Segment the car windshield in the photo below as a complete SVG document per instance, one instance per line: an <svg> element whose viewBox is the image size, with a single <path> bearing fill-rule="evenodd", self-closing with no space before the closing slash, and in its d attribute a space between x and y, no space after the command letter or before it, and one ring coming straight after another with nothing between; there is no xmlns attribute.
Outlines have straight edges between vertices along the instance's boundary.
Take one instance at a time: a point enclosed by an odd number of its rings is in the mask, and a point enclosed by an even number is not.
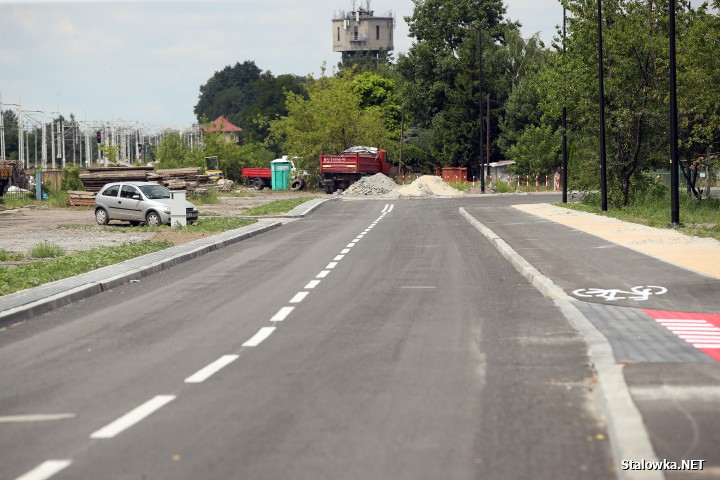
<svg viewBox="0 0 720 480"><path fill-rule="evenodd" d="M139 187L148 199L167 199L171 198L171 192L165 187L161 185L144 185Z"/></svg>

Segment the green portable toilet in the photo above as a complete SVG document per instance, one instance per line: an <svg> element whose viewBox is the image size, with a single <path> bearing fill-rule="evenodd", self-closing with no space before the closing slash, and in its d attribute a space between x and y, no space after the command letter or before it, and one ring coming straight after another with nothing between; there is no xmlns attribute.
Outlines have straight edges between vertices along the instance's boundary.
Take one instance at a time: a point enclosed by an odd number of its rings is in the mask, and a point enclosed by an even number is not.
<svg viewBox="0 0 720 480"><path fill-rule="evenodd" d="M291 162L287 160L287 156L282 158L271 161L271 186L273 190L287 190L290 181L292 164Z"/></svg>

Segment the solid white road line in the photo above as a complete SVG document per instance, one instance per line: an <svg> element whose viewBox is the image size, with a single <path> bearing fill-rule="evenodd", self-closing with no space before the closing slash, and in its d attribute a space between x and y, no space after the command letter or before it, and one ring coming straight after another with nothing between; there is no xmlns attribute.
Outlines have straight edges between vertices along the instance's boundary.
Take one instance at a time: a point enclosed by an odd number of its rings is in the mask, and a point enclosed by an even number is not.
<svg viewBox="0 0 720 480"><path fill-rule="evenodd" d="M701 320L657 320L659 324L666 325L708 325L708 322Z"/></svg>
<svg viewBox="0 0 720 480"><path fill-rule="evenodd" d="M382 212L386 212L387 208L388 210L389 204L386 204L383 209Z"/></svg>
<svg viewBox="0 0 720 480"><path fill-rule="evenodd" d="M112 438L141 421L145 418L176 398L176 395L159 395L136 408L104 427L90 435L90 438L101 439L108 439Z"/></svg>
<svg viewBox="0 0 720 480"><path fill-rule="evenodd" d="M700 332L704 331L711 332L720 331L717 327L711 326L683 326L681 327L666 327L671 331L675 333L682 332L691 332L696 331Z"/></svg>
<svg viewBox="0 0 720 480"><path fill-rule="evenodd" d="M333 261L337 261L335 262L342 260L344 257L344 255L340 254L341 255L337 255L333 260Z"/></svg>
<svg viewBox="0 0 720 480"><path fill-rule="evenodd" d="M295 307L291 307L287 306L282 308L269 320L273 322L281 321L285 320Z"/></svg>
<svg viewBox="0 0 720 480"><path fill-rule="evenodd" d="M74 418L78 415L71 413L64 413L62 414L34 414L22 415L0 416L0 423L17 423L34 422L53 421Z"/></svg>
<svg viewBox="0 0 720 480"><path fill-rule="evenodd" d="M328 270L323 270L325 271L321 271L316 277L317 278L323 278L327 277L327 275L331 272Z"/></svg>
<svg viewBox="0 0 720 480"><path fill-rule="evenodd" d="M394 207L394 204L391 204L388 210L387 209L387 213L393 212L392 211Z"/></svg>
<svg viewBox="0 0 720 480"><path fill-rule="evenodd" d="M302 291L304 292L299 292L288 302L291 303L299 303L310 293L308 292Z"/></svg>
<svg viewBox="0 0 720 480"><path fill-rule="evenodd" d="M239 355L224 355L214 362L208 365L183 381L186 383L201 383L220 370L239 358Z"/></svg>
<svg viewBox="0 0 720 480"><path fill-rule="evenodd" d="M48 460L16 479L17 480L45 480L49 478L68 467L73 462L70 460Z"/></svg>
<svg viewBox="0 0 720 480"><path fill-rule="evenodd" d="M331 262L324 268L328 269L332 269L336 267L337 266L337 262Z"/></svg>
<svg viewBox="0 0 720 480"><path fill-rule="evenodd" d="M312 280L303 288L308 289L313 289L322 281L318 280Z"/></svg>
<svg viewBox="0 0 720 480"><path fill-rule="evenodd" d="M272 334L276 327L262 327L252 338L245 342L242 346L245 347L256 347L266 339Z"/></svg>

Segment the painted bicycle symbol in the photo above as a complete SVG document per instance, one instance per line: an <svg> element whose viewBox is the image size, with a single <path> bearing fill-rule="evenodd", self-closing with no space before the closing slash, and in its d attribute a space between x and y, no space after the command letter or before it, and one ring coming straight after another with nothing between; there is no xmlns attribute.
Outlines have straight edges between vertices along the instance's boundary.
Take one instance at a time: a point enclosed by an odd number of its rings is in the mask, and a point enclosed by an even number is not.
<svg viewBox="0 0 720 480"><path fill-rule="evenodd" d="M574 290L573 294L579 297L591 298L592 297L603 298L607 301L616 300L622 300L626 299L638 301L647 301L651 295L661 295L667 292L666 287L656 286L635 286L628 291L617 289L601 289L597 288L581 289Z"/></svg>

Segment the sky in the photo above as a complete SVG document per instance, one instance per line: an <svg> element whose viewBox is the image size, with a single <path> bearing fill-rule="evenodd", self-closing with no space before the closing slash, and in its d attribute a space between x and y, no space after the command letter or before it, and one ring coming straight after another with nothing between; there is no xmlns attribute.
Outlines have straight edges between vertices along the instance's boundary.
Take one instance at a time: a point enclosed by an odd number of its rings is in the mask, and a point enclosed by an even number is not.
<svg viewBox="0 0 720 480"><path fill-rule="evenodd" d="M235 63L251 60L263 71L268 70L275 74L320 75L323 63L331 70L340 60L340 53L332 53L331 20L336 13L352 10L352 0L169 0L100 2L96 0L73 1L0 0L0 97L5 109L20 107L37 117L74 114L76 119L90 126L106 122L120 122L144 128L187 128L196 121L192 110L198 99L199 89L215 72ZM522 23L522 34L527 37L538 32L548 46L563 15L559 0L505 0L508 18ZM412 15L412 0L371 0L371 7L378 16L391 11L396 19L394 54L407 52L412 44L404 17Z"/></svg>

